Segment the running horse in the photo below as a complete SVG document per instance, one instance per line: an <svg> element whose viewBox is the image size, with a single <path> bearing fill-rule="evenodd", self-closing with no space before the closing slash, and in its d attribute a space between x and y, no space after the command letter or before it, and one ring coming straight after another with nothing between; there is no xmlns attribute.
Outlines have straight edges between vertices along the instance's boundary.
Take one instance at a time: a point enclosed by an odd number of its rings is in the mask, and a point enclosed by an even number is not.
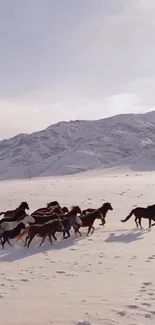
<svg viewBox="0 0 155 325"><path fill-rule="evenodd" d="M5 212L0 212L0 216L3 215L4 215L5 220L6 218L11 219L11 218L13 219L16 215L18 211L20 214L20 210L21 212L25 212L25 210L29 210L29 206L27 202L21 202L21 204L14 210L9 210Z"/></svg>
<svg viewBox="0 0 155 325"><path fill-rule="evenodd" d="M105 218L108 211L109 210L113 210L112 205L108 202L106 202L98 209L93 212L87 214L83 216L83 215L80 216L81 222L82 220L82 226L75 224L73 226L75 233L79 233L81 237L81 232L79 231L80 227L88 227L87 237L89 234L89 233L93 234L95 229L93 225L96 219L100 219L102 220L102 224L105 224Z"/></svg>

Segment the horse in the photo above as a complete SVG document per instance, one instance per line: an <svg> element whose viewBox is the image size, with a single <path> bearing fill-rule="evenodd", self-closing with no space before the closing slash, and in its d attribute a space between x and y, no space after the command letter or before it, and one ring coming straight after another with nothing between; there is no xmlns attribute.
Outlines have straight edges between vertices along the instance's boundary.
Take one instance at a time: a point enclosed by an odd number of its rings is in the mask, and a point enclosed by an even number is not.
<svg viewBox="0 0 155 325"><path fill-rule="evenodd" d="M0 225L0 235L4 233L6 231L8 231L14 229L21 221L22 220L18 221L20 220L16 221L6 221L1 224ZM29 223L34 223L35 221L35 220L32 216L28 215L27 215L23 218L22 223L26 224L25 225Z"/></svg>
<svg viewBox="0 0 155 325"><path fill-rule="evenodd" d="M82 226L82 222L80 218L81 217L79 217L75 215L74 216L70 216L72 217L62 219L61 222L62 223L64 228L63 233L63 239L66 239L70 237L70 232L71 228L75 223L81 226ZM54 231L52 236L53 236L56 241L58 239L55 236L56 231ZM65 233L67 233L67 237L65 237Z"/></svg>
<svg viewBox="0 0 155 325"><path fill-rule="evenodd" d="M101 224L99 224L104 226L106 222L105 218L106 219L107 212L110 210L113 211L113 209L112 205L108 202L105 203L98 209L101 213L102 217L101 218ZM100 217L96 218L99 219L100 219Z"/></svg>
<svg viewBox="0 0 155 325"><path fill-rule="evenodd" d="M4 218L14 218L15 214L19 211L21 210L22 211L29 210L29 206L27 202L21 202L21 204L14 210L9 210L5 212L0 212L0 216L3 215L4 215Z"/></svg>
<svg viewBox="0 0 155 325"><path fill-rule="evenodd" d="M24 223L22 222L18 224L14 229L5 231L3 233L0 237L1 241L2 247L4 250L4 246L6 242L11 246L14 246L10 243L10 239L13 239L17 237L21 232L21 230L25 229L26 227Z"/></svg>
<svg viewBox="0 0 155 325"><path fill-rule="evenodd" d="M59 216L61 219L66 218L72 217L72 216L76 215L77 217L77 214L81 214L81 210L79 206L72 206L71 210L67 213L62 215L59 215Z"/></svg>
<svg viewBox="0 0 155 325"><path fill-rule="evenodd" d="M62 213L68 213L69 211L69 209L65 206L60 209L64 212Z"/></svg>
<svg viewBox="0 0 155 325"><path fill-rule="evenodd" d="M105 218L108 211L109 210L114 210L109 202L106 202L98 209L91 213L87 214L84 216L81 215L80 218L82 222L82 226L75 224L73 226L75 233L79 233L81 237L81 232L79 230L80 227L88 227L88 229L87 236L88 236L92 228L92 230L91 234L93 234L95 230L94 226L93 225L96 219L100 219L103 220L102 224L105 224Z"/></svg>
<svg viewBox="0 0 155 325"><path fill-rule="evenodd" d="M52 235L54 231L62 231L64 228L60 220L58 219L54 219L54 220L50 222L43 225L33 225L23 231L18 237L16 241L17 242L21 239L26 235L28 236L25 238L25 246L29 247L31 242L35 236L38 236L42 238L42 240L39 246L41 246L47 237L49 238L49 240L53 245L52 240Z"/></svg>
<svg viewBox="0 0 155 325"><path fill-rule="evenodd" d="M91 208L87 208L89 209L86 209L82 211L82 215L86 215L87 214L95 211L97 209Z"/></svg>
<svg viewBox="0 0 155 325"><path fill-rule="evenodd" d="M52 207L59 206L61 205L57 202L59 201L51 201L53 202L49 202L47 205L47 208Z"/></svg>
<svg viewBox="0 0 155 325"><path fill-rule="evenodd" d="M55 209L61 209L61 208L58 202L56 201L54 201L49 203L48 202L47 207L43 208L40 208L34 211L31 215L33 216L38 215L36 216L41 215L41 216L49 213L50 213ZM61 214L61 211L60 212Z"/></svg>
<svg viewBox="0 0 155 325"><path fill-rule="evenodd" d="M52 214L56 214L54 213L58 214L62 214L60 215L64 214L63 209L62 211L61 207L57 206L55 207L54 207L48 211L46 212L44 213L46 214L43 214L45 216L51 215ZM42 216L42 213L41 215Z"/></svg>
<svg viewBox="0 0 155 325"><path fill-rule="evenodd" d="M60 213L62 214L53 213L55 214L51 213L50 215L42 215L44 216L37 215L33 215L33 217L35 220L35 224L42 224L47 223L47 222L57 218L59 217L61 220L65 218L69 218L70 217L81 213L81 209L77 206L74 206L68 213L64 214Z"/></svg>
<svg viewBox="0 0 155 325"><path fill-rule="evenodd" d="M150 205L152 206L147 206L146 208L142 207L137 207L130 212L130 214L124 219L120 221L123 222L123 223L129 220L132 216L133 214L135 217L135 222L138 229L138 225L139 226L142 228L141 220L142 218L147 219L149 219L149 228L151 228L151 222L152 220L155 221L155 205Z"/></svg>
<svg viewBox="0 0 155 325"><path fill-rule="evenodd" d="M60 216L62 216L55 213L50 215L46 215L40 216L42 215L34 216L33 217L35 221L34 224L39 224L41 225L51 221L58 218Z"/></svg>
<svg viewBox="0 0 155 325"><path fill-rule="evenodd" d="M16 211L13 217L3 217L0 221L0 225L5 222L21 221L22 220L26 217L27 214L26 214L25 210L21 209L20 209Z"/></svg>

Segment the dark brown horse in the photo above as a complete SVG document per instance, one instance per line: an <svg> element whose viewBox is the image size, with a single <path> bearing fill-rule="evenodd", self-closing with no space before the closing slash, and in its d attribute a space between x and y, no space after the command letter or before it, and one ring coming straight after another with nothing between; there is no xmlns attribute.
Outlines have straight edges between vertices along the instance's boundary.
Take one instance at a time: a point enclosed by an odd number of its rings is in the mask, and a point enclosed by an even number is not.
<svg viewBox="0 0 155 325"><path fill-rule="evenodd" d="M31 242L35 236L38 236L42 238L42 240L39 246L41 246L47 237L49 238L49 240L51 243L52 245L52 236L54 231L63 231L64 228L60 220L58 219L56 219L48 223L41 225L33 225L26 229L18 236L17 241L17 242L22 239L26 234L27 236L25 240L25 246L29 247Z"/></svg>
<svg viewBox="0 0 155 325"><path fill-rule="evenodd" d="M89 208L82 211L83 216L84 215L86 215L86 214L94 212L96 209L92 208Z"/></svg>
<svg viewBox="0 0 155 325"><path fill-rule="evenodd" d="M48 207L40 208L36 210L31 214L32 216L37 215L44 215L48 213L50 213L56 208L60 208L61 210L61 208L58 202L56 201L55 201L48 203L47 206Z"/></svg>
<svg viewBox="0 0 155 325"><path fill-rule="evenodd" d="M57 214L64 214L63 209L62 211L61 207L57 206L52 208L51 208L43 215L46 216L56 213Z"/></svg>
<svg viewBox="0 0 155 325"><path fill-rule="evenodd" d="M69 211L69 209L65 206L60 209L64 212L62 213L68 213Z"/></svg>
<svg viewBox="0 0 155 325"><path fill-rule="evenodd" d="M33 217L42 217L51 216L51 215L56 213L59 214L64 214L64 213L60 207L58 206L55 207L47 209L49 210L46 209L46 211L38 211L37 213L37 211L33 213L32 214Z"/></svg>
<svg viewBox="0 0 155 325"><path fill-rule="evenodd" d="M98 209L91 213L87 214L84 216L81 215L80 218L82 222L82 224L81 226L76 224L73 226L75 233L79 233L81 237L81 235L80 230L79 232L80 227L88 227L88 229L87 236L88 236L90 232L93 233L95 229L93 225L96 219L100 219L103 220L102 224L105 224L105 218L108 211L109 210L114 210L109 202L106 203L105 203ZM90 231L92 230L92 232Z"/></svg>
<svg viewBox="0 0 155 325"><path fill-rule="evenodd" d="M18 224L14 229L10 230L4 231L2 235L0 236L2 247L4 250L4 246L6 242L11 246L14 246L10 243L10 239L12 239L16 238L20 234L22 230L26 228L25 224L21 222L21 223Z"/></svg>
<svg viewBox="0 0 155 325"><path fill-rule="evenodd" d="M48 215L42 215L44 216L38 215L33 215L33 217L35 220L35 224L45 224L45 223L50 221L54 219L59 217L61 219L67 218L71 217L75 215L76 216L79 212L79 214L81 213L81 209L77 206L75 206L66 214L62 214L52 213Z"/></svg>
<svg viewBox="0 0 155 325"><path fill-rule="evenodd" d="M135 222L137 227L140 226L142 228L141 220L142 218L150 220L149 221L149 228L151 228L151 222L152 220L155 221L155 205L152 205L145 208L143 207L138 207L132 210L130 213L125 219L121 220L122 223L123 221L123 223L129 220L132 216L133 214L135 217ZM154 224L153 225L154 227Z"/></svg>
<svg viewBox="0 0 155 325"><path fill-rule="evenodd" d="M53 220L58 218L60 215L54 213L54 214L49 215L45 216L47 215L44 216L40 215L36 216L38 215L33 215L34 221L35 219L35 224L39 224L41 225Z"/></svg>
<svg viewBox="0 0 155 325"><path fill-rule="evenodd" d="M21 203L18 208L17 208L14 210L9 210L5 212L0 212L0 216L3 215L4 215L4 218L10 218L8 219L13 218L14 218L17 213L17 212L22 211L29 210L29 207L27 202L21 202Z"/></svg>

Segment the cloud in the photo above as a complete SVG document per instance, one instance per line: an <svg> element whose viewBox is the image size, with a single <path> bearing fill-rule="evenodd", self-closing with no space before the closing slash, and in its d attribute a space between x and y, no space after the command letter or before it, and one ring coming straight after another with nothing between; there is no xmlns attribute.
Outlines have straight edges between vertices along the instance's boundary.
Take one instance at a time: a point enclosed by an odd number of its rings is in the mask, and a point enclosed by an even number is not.
<svg viewBox="0 0 155 325"><path fill-rule="evenodd" d="M6 0L0 2L0 35L1 41L0 74L0 137L6 137L21 132L28 132L45 127L52 123L63 119L67 120L81 118L98 118L117 113L146 111L154 107L155 99L154 91L155 47L154 39L155 29L155 2L150 0L146 1L140 0L119 0L115 2L111 0L74 0L58 1L50 0L27 0L26 2Z"/></svg>

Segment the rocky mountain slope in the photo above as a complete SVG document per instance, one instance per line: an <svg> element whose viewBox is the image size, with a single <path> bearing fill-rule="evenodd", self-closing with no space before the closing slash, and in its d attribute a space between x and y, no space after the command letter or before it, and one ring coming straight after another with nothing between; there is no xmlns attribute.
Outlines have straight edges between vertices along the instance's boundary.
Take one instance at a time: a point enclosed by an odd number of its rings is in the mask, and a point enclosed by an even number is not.
<svg viewBox="0 0 155 325"><path fill-rule="evenodd" d="M0 179L8 179L41 176L46 176L70 174L83 171L99 168L106 168L112 166L127 166L136 170L155 170L155 111L144 114L131 114L119 115L108 118L95 121L80 121L60 122L42 131L29 134L20 134L8 140L4 140L0 141Z"/></svg>

